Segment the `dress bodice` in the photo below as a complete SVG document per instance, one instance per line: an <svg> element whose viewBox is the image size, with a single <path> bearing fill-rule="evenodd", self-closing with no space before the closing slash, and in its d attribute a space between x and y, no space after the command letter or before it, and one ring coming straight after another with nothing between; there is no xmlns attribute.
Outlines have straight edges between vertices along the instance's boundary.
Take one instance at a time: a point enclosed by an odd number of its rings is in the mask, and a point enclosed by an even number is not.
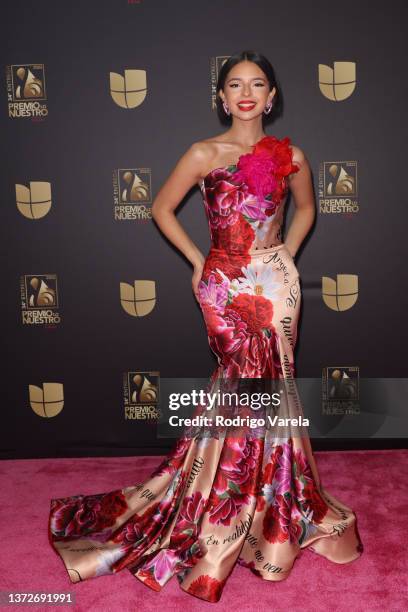
<svg viewBox="0 0 408 612"><path fill-rule="evenodd" d="M281 140L273 136L265 136L254 145L254 151L240 156L236 164L214 168L202 179L200 186L209 227L212 248L222 249L227 252L244 253L258 249L268 248L283 243L281 230L284 207L288 192L288 176L300 169L292 163L293 152L289 145L290 140L287 136Z"/></svg>

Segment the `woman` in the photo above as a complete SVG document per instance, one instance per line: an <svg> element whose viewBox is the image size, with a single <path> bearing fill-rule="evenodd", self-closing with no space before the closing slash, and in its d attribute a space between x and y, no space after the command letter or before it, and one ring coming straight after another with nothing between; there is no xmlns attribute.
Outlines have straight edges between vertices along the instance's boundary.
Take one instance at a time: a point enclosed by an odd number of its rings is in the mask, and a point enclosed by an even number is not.
<svg viewBox="0 0 408 612"><path fill-rule="evenodd" d="M285 427L266 426L259 420L254 428L244 419L255 415L255 408L245 405L239 398L232 408L220 403L214 408L201 404L196 415L219 416L238 415L243 418L234 425L211 425L186 429L171 452L144 483L102 494L52 499L49 526L50 543L62 559L73 582L126 569L157 592L175 574L184 591L213 603L220 599L226 580L237 562L260 577L273 581L286 579L301 548L308 548L339 564L356 560L362 551L354 512L322 488L306 431L285 420ZM291 144L288 137L281 139L263 134L263 123L281 110L281 93L272 66L264 56L248 51L230 57L221 69L217 86L218 111L232 127L219 136L194 143L181 158L153 202L153 216L160 229L193 265L192 287L205 319L210 346L219 361L207 389L212 392L246 390L251 398L259 391L274 391L277 383L286 385L280 388L279 407L257 412L257 416L303 416L294 381L294 354L301 296L298 272L293 259L314 221L315 208L309 163L300 148ZM205 258L175 218L174 211L195 182L201 189L212 242ZM284 204L290 188L297 208L284 243L281 232Z"/></svg>

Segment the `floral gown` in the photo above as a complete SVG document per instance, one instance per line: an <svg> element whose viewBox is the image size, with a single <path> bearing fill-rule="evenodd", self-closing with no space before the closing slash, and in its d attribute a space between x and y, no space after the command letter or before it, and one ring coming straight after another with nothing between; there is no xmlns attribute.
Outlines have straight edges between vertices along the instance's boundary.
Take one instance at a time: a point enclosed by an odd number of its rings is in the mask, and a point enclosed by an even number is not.
<svg viewBox="0 0 408 612"><path fill-rule="evenodd" d="M272 428L198 428L186 429L170 453L144 482L109 492L52 499L48 527L49 542L65 564L71 583L127 569L147 586L158 592L175 574L183 591L210 602L218 602L226 581L236 562L250 569L256 576L272 581L287 579L300 549L306 547L336 563L347 563L360 556L362 548L353 511L322 488L308 437L288 427L278 432ZM266 136L257 142L252 153L239 156L238 164L213 169L200 183L211 239L211 248L206 258L199 288L199 301L208 334L209 344L219 363L209 380L209 390L234 387L246 381L253 391L257 382L294 382L294 359L301 294L298 271L288 250L281 239L281 226L289 175L300 170L293 162L289 139ZM286 396L285 413L291 417L303 414L299 403L291 393Z"/></svg>

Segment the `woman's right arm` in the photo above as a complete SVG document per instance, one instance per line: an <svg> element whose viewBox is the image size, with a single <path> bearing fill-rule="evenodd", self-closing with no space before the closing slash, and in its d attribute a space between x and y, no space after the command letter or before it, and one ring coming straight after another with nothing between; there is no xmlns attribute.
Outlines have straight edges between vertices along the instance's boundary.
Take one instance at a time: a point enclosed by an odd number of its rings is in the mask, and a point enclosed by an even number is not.
<svg viewBox="0 0 408 612"><path fill-rule="evenodd" d="M182 156L167 179L161 187L152 204L152 215L160 229L165 235L186 257L191 263L196 271L202 269L205 258L199 249L187 234L176 217L174 212L188 191L199 182L201 176L205 175L208 163L208 146L202 143L194 142Z"/></svg>

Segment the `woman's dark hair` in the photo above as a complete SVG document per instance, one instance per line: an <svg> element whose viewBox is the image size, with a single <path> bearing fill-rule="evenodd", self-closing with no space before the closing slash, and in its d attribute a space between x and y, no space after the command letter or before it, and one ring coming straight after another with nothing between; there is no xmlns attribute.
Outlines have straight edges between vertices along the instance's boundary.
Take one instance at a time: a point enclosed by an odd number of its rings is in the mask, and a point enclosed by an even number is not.
<svg viewBox="0 0 408 612"><path fill-rule="evenodd" d="M216 91L216 101L217 113L222 124L232 124L232 119L231 115L227 115L224 110L222 100L219 94L221 88L224 92L225 80L230 70L237 64L243 61L249 61L254 63L259 66L266 76L271 90L275 87L276 91L273 100L273 104L271 112L268 115L262 114L263 124L270 123L283 113L283 97L280 85L271 64L267 58L261 54L251 50L247 50L231 56L224 62L220 70L217 82Z"/></svg>

